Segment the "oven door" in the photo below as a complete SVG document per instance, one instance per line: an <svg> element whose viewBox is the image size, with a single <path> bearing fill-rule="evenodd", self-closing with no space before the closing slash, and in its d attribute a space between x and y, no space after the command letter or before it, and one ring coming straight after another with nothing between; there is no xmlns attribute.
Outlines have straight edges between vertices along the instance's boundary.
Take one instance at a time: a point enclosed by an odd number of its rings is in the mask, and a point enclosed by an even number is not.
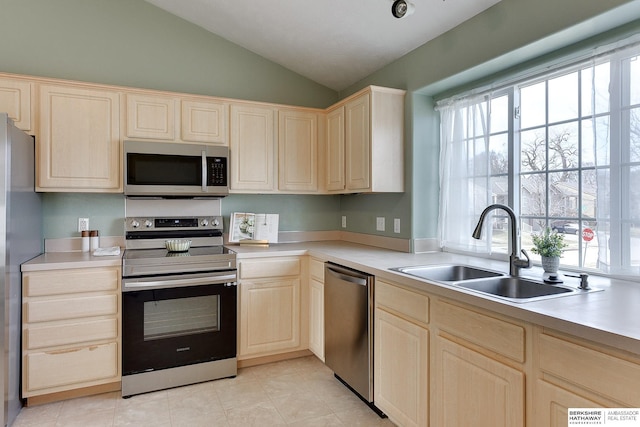
<svg viewBox="0 0 640 427"><path fill-rule="evenodd" d="M235 280L235 270L222 273L210 273L133 278L123 278L122 374L127 375L235 357L236 353L237 288Z"/></svg>

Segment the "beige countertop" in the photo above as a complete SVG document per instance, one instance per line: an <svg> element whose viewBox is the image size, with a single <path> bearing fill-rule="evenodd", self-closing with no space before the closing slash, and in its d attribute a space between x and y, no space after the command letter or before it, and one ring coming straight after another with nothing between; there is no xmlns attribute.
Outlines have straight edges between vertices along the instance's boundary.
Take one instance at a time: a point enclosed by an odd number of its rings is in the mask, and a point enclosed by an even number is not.
<svg viewBox="0 0 640 427"><path fill-rule="evenodd" d="M551 328L640 355L640 283L589 275L590 287L603 289L603 291L523 303L515 303L440 283L431 282L389 270L393 267L418 265L455 263L481 267L508 273L507 263L488 259L438 252L416 254L393 251L374 247L338 241L273 244L267 247L228 245L228 247L236 252L239 260L260 257L309 255L373 274L378 278L408 287L473 305L545 327ZM87 253L73 252L58 253L50 252L35 258L22 266L22 271L34 271L54 269L111 266L121 266L120 256L95 257ZM522 276L537 279L542 278L542 268L536 267L521 271ZM580 280L576 278L565 278L565 285L577 286Z"/></svg>

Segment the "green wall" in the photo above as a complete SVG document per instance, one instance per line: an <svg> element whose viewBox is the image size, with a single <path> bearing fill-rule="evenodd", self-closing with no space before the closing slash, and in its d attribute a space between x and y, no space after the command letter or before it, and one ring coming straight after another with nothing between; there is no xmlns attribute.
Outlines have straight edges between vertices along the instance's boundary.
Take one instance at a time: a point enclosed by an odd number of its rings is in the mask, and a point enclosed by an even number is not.
<svg viewBox="0 0 640 427"><path fill-rule="evenodd" d="M434 98L481 81L487 82L497 73L508 73L520 64L539 63L561 49L628 23L621 32L639 31L640 1L614 0L504 0L445 34L427 43L340 93L324 87L140 0L3 0L0 4L0 33L5 41L0 47L0 71L50 77L315 107L325 107L369 84L407 89L405 127L406 192L402 194L333 196L270 196L232 195L222 200L223 213L244 210L279 213L281 230L338 230L340 215L347 215L348 231L408 238L431 238L437 235L438 193L439 120L433 109ZM125 201L121 195L47 194L44 199L44 229L46 238L74 236L78 216L90 216L92 228L100 228L103 234L120 234ZM375 219L379 215L387 219L387 232L375 232ZM401 218L401 234L393 234L393 218ZM401 22L412 25L410 16ZM613 37L609 32L599 38Z"/></svg>

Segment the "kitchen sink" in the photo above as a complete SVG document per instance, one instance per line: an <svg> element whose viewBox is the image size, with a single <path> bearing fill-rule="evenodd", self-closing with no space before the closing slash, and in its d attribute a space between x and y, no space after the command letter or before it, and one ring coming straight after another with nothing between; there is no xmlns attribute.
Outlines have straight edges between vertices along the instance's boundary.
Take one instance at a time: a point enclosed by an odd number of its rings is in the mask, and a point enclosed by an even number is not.
<svg viewBox="0 0 640 427"><path fill-rule="evenodd" d="M572 294L585 291L580 291L575 288L546 284L518 277L513 277L506 276L500 277L454 283L455 285L466 289L483 293L517 302L524 302Z"/></svg>
<svg viewBox="0 0 640 427"><path fill-rule="evenodd" d="M392 270L422 278L428 280L433 280L439 282L456 282L484 278L505 276L501 273L464 265L428 265L426 266L414 266L390 268Z"/></svg>

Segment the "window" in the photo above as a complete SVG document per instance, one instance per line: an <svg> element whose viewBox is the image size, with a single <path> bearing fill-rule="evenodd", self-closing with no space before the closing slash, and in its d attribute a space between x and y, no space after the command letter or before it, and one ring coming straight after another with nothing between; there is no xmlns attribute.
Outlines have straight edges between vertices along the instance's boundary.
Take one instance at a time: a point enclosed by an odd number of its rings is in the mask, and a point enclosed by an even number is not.
<svg viewBox="0 0 640 427"><path fill-rule="evenodd" d="M521 246L527 250L532 247L531 235L549 227L563 234L568 245L560 262L567 267L585 268L613 274L640 275L640 47L636 45L594 58L588 62L557 69L535 79L512 84L490 92L442 101L437 105L441 115L441 169L440 238L443 249L452 251L509 253L507 217L495 210L491 226L485 227L482 241L472 240L471 234L482 210L492 202L510 205L520 217Z"/></svg>

